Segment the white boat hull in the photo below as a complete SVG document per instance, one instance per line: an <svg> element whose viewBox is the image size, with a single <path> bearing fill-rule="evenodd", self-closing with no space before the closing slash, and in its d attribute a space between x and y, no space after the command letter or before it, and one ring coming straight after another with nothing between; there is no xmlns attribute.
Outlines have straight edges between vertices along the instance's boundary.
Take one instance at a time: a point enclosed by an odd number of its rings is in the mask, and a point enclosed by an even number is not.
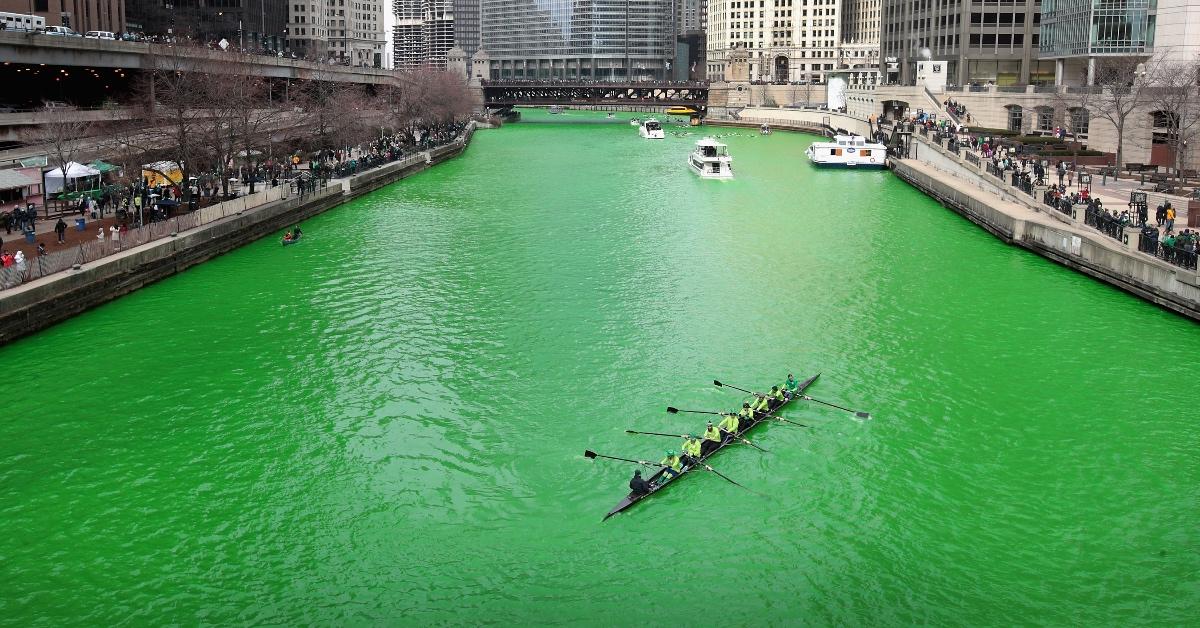
<svg viewBox="0 0 1200 628"><path fill-rule="evenodd" d="M695 173L702 178L717 179L733 179L732 165L727 162L707 162L701 161L693 156L689 156L688 161L689 168ZM714 171L713 165L718 165L718 169Z"/></svg>
<svg viewBox="0 0 1200 628"><path fill-rule="evenodd" d="M643 139L665 139L665 133L662 129L654 130L647 130L643 127L640 127L639 134Z"/></svg>

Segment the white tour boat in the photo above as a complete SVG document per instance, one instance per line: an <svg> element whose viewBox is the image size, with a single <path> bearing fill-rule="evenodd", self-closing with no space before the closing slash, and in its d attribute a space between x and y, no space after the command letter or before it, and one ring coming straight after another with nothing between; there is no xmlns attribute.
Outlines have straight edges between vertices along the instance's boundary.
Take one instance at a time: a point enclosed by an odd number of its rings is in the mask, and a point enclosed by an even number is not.
<svg viewBox="0 0 1200 628"><path fill-rule="evenodd" d="M869 141L862 136L854 135L836 135L833 142L816 142L809 146L805 153L811 162L818 165L857 167L884 167L888 148L882 144Z"/></svg>
<svg viewBox="0 0 1200 628"><path fill-rule="evenodd" d="M635 118L630 119L630 124L633 126L639 126L641 125L641 121L640 119L635 117Z"/></svg>
<svg viewBox="0 0 1200 628"><path fill-rule="evenodd" d="M645 139L665 139L665 133L660 123L656 119L650 118L639 124L639 135Z"/></svg>
<svg viewBox="0 0 1200 628"><path fill-rule="evenodd" d="M695 147L688 160L690 168L700 176L704 178L711 178L728 179L733 178L732 159L725 144L719 142L712 138L706 137L696 142Z"/></svg>

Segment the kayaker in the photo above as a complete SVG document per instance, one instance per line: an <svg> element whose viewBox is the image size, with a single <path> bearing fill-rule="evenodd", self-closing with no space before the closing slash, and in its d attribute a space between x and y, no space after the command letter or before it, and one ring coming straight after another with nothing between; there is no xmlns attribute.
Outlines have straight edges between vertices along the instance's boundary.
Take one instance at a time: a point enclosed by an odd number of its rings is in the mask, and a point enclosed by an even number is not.
<svg viewBox="0 0 1200 628"><path fill-rule="evenodd" d="M696 460L700 458L702 454L702 447L701 440L697 437L693 435L688 435L684 437L682 449L684 455L683 458L688 464L692 464Z"/></svg>
<svg viewBox="0 0 1200 628"><path fill-rule="evenodd" d="M739 419L737 415L728 413L722 413L722 419L718 426L726 438L738 432L739 430Z"/></svg>
<svg viewBox="0 0 1200 628"><path fill-rule="evenodd" d="M644 495L649 493L651 487L649 482L642 478L641 470L636 470L632 479L630 480L629 485L631 490L634 495Z"/></svg>
<svg viewBox="0 0 1200 628"><path fill-rule="evenodd" d="M659 483L661 484L679 475L682 469L682 464L679 456L671 450L666 450L664 459L659 463L665 468L665 472L660 477Z"/></svg>
<svg viewBox="0 0 1200 628"><path fill-rule="evenodd" d="M724 437L711 421L708 421L701 449L702 455L706 455L718 448L723 441Z"/></svg>

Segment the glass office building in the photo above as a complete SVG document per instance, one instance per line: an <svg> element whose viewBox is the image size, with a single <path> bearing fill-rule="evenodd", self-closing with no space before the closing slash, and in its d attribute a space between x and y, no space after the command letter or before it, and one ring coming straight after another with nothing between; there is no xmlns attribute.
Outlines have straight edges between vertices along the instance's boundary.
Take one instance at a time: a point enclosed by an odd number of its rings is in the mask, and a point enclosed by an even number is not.
<svg viewBox="0 0 1200 628"><path fill-rule="evenodd" d="M1149 54L1153 45L1155 25L1154 4L1149 0L1043 0L1040 48L1040 57L1047 58L1072 56Z"/></svg>
<svg viewBox="0 0 1200 628"><path fill-rule="evenodd" d="M652 80L668 78L675 48L675 23L674 0L481 0L480 24L482 49L489 57L489 77L493 79L547 79Z"/></svg>

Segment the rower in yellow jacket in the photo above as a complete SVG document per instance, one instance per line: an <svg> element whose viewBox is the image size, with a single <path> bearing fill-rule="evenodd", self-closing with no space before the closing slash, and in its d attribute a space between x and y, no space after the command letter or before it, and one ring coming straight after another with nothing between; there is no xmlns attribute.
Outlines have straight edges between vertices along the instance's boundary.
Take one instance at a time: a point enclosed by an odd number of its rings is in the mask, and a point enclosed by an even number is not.
<svg viewBox="0 0 1200 628"><path fill-rule="evenodd" d="M699 437L692 435L684 436L684 441L682 446L683 458L688 464L692 464L693 460L697 460L701 457L702 451L702 444Z"/></svg>
<svg viewBox="0 0 1200 628"><path fill-rule="evenodd" d="M737 415L730 413L722 413L722 419L718 425L718 429L727 437L739 432L739 418Z"/></svg>
<svg viewBox="0 0 1200 628"><path fill-rule="evenodd" d="M708 421L702 444L701 451L702 455L707 455L718 448L725 438L718 429L713 425L712 421Z"/></svg>
<svg viewBox="0 0 1200 628"><path fill-rule="evenodd" d="M680 457L674 451L666 450L664 459L660 461L660 464L665 467L665 472L661 475L658 483L662 484L671 479L679 475L682 470L682 463Z"/></svg>

